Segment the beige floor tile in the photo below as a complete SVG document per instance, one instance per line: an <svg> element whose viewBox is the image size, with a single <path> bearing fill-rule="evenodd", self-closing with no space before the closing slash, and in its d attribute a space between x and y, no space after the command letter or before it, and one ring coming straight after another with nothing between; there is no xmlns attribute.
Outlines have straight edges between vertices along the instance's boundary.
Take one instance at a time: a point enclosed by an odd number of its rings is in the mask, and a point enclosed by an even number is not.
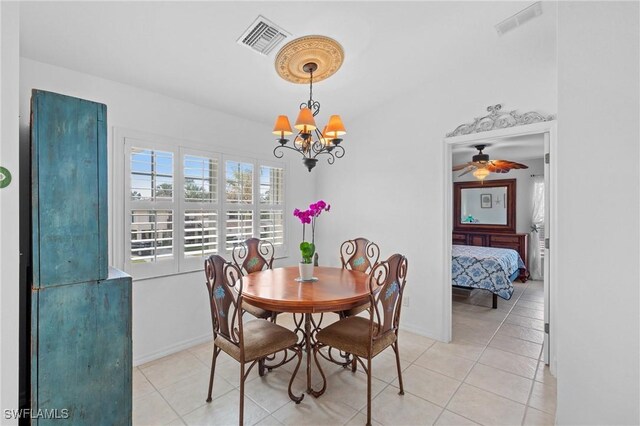
<svg viewBox="0 0 640 426"><path fill-rule="evenodd" d="M167 424L178 418L177 414L162 397L158 392L154 392L138 398L133 399L133 424L137 426L154 426Z"/></svg>
<svg viewBox="0 0 640 426"><path fill-rule="evenodd" d="M497 323L497 327L504 320L508 313L504 311L500 310L496 310L486 307L482 307L481 309L473 311L467 310L454 311L454 322L456 321L456 317L465 318L469 319L470 321L477 320L493 321Z"/></svg>
<svg viewBox="0 0 640 426"><path fill-rule="evenodd" d="M185 426L185 424L181 418L177 418L172 421L166 424L166 426Z"/></svg>
<svg viewBox="0 0 640 426"><path fill-rule="evenodd" d="M300 404L296 404L292 401L282 407L272 415L284 425L328 425L343 424L358 412L345 404L324 397L316 398L307 394Z"/></svg>
<svg viewBox="0 0 640 426"><path fill-rule="evenodd" d="M489 346L517 354L537 359L539 358L541 351L542 345L527 341L511 337L499 336L495 336L490 342Z"/></svg>
<svg viewBox="0 0 640 426"><path fill-rule="evenodd" d="M257 377L245 383L245 394L268 412L273 413L286 404L291 401L288 394L288 388L292 373L284 369L275 369L261 377ZM299 372L293 382L292 391L296 397L306 393L306 382Z"/></svg>
<svg viewBox="0 0 640 426"><path fill-rule="evenodd" d="M452 328L453 335L453 339L458 341L458 339L484 346L486 346L493 336L495 332L495 329L478 329L471 328L466 325L460 324L454 324Z"/></svg>
<svg viewBox="0 0 640 426"><path fill-rule="evenodd" d="M523 404L527 403L532 383L532 380L488 366L481 364L476 364L464 382Z"/></svg>
<svg viewBox="0 0 640 426"><path fill-rule="evenodd" d="M530 301L535 303L544 304L544 293L542 292L529 291L525 291L520 298L521 301Z"/></svg>
<svg viewBox="0 0 640 426"><path fill-rule="evenodd" d="M182 416L206 404L209 380L209 374L203 374L183 379L160 390L161 394L170 405L178 414ZM215 399L236 388L221 377L214 377L214 385L212 398Z"/></svg>
<svg viewBox="0 0 640 426"><path fill-rule="evenodd" d="M215 377L217 378L221 377L231 384L235 387L239 387L240 381L240 365L237 361L221 351L216 361ZM257 365L251 369L247 381L251 380L259 376ZM210 368L208 365L205 369L207 377L210 373ZM248 368L247 364L246 368Z"/></svg>
<svg viewBox="0 0 640 426"><path fill-rule="evenodd" d="M502 325L498 331L497 335L504 336L515 337L524 340L530 341L538 344L542 344L544 340L544 332L542 331L524 327L512 324L507 323Z"/></svg>
<svg viewBox="0 0 640 426"><path fill-rule="evenodd" d="M556 386L548 385L538 382L534 382L534 383L530 399L528 405L544 412L548 414L555 415L556 407Z"/></svg>
<svg viewBox="0 0 640 426"><path fill-rule="evenodd" d="M366 415L366 409L361 413L357 413L347 424L346 422L346 426L359 426L366 425L367 416ZM372 419L370 423L374 426L382 426L382 424Z"/></svg>
<svg viewBox="0 0 640 426"><path fill-rule="evenodd" d="M403 375L404 383L404 392L408 392L441 406L444 407L452 396L456 391L461 382L451 378L416 365L410 365ZM392 384L397 387L399 382L395 381Z"/></svg>
<svg viewBox="0 0 640 426"><path fill-rule="evenodd" d="M372 407L372 419L384 425L429 425L433 424L442 410L442 408L430 402L406 392L403 396L398 394L398 389L392 386L388 386L373 400Z"/></svg>
<svg viewBox="0 0 640 426"><path fill-rule="evenodd" d="M542 311L544 311L544 303L542 303L535 301L525 299L521 299L517 302L516 306L524 308L532 309Z"/></svg>
<svg viewBox="0 0 640 426"><path fill-rule="evenodd" d="M514 324L519 325L525 327L532 328L536 330L544 331L544 321L536 319L525 317L518 315L512 313L507 316L505 320L506 323Z"/></svg>
<svg viewBox="0 0 640 426"><path fill-rule="evenodd" d="M481 424L494 425L520 425L524 416L525 406L481 389L465 384L463 384L453 397L447 408L451 411Z"/></svg>
<svg viewBox="0 0 640 426"><path fill-rule="evenodd" d="M535 319L542 320L544 319L544 311L537 310L520 307L516 305L512 310L511 313L514 314Z"/></svg>
<svg viewBox="0 0 640 426"><path fill-rule="evenodd" d="M533 379L536 373L537 361L531 358L494 348L488 346L478 362L483 364L531 379Z"/></svg>
<svg viewBox="0 0 640 426"><path fill-rule="evenodd" d="M172 356L163 358L159 361L155 361L150 365L146 364L140 367L141 372L146 376L150 383L158 389L165 387L190 376L208 374L209 370L189 351L182 351Z"/></svg>
<svg viewBox="0 0 640 426"><path fill-rule="evenodd" d="M445 409L440 416L435 424L441 426L471 426L478 424L466 418Z"/></svg>
<svg viewBox="0 0 640 426"><path fill-rule="evenodd" d="M531 407L527 407L525 418L523 424L525 426L553 426L555 423L555 416L543 412Z"/></svg>
<svg viewBox="0 0 640 426"><path fill-rule="evenodd" d="M535 378L536 381L544 383L548 385L556 386L556 377L552 376L548 365L545 365L543 361L538 362L537 372Z"/></svg>
<svg viewBox="0 0 640 426"><path fill-rule="evenodd" d="M367 399L367 376L363 374L355 374L347 369L341 369L336 371L327 377L327 388L325 393L321 398L331 399L345 404L357 410L366 409ZM386 387L388 384L372 376L372 399Z"/></svg>
<svg viewBox="0 0 640 426"><path fill-rule="evenodd" d="M137 367L133 369L132 382L132 391L134 399L148 394L153 392L156 390Z"/></svg>
<svg viewBox="0 0 640 426"><path fill-rule="evenodd" d="M436 351L443 355L447 356L452 355L475 361L479 358L484 348L484 346L460 340L456 340L449 343L436 342L430 350Z"/></svg>
<svg viewBox="0 0 640 426"><path fill-rule="evenodd" d="M400 332L398 337L400 356L403 361L414 362L417 358L434 344L435 340L409 332ZM393 348L389 350L393 353Z"/></svg>
<svg viewBox="0 0 640 426"><path fill-rule="evenodd" d="M187 425L225 425L238 424L239 416L239 399L240 395L239 391L235 389L182 417ZM268 412L263 409L256 404L249 398L245 398L244 405L244 423L248 425L253 425L268 416Z"/></svg>
<svg viewBox="0 0 640 426"><path fill-rule="evenodd" d="M416 365L421 366L453 378L462 381L474 365L473 361L453 355L445 355L441 352L429 349L413 363Z"/></svg>
<svg viewBox="0 0 640 426"><path fill-rule="evenodd" d="M277 419L270 415L269 415L254 425L259 426L282 426L282 423L277 420Z"/></svg>
<svg viewBox="0 0 640 426"><path fill-rule="evenodd" d="M213 346L213 342L211 341L193 347L188 349L188 351L198 358L205 366L209 367L211 363Z"/></svg>
<svg viewBox="0 0 640 426"><path fill-rule="evenodd" d="M372 359L372 376L387 383L390 383L398 378L396 360L393 350L387 349ZM400 363L402 371L404 372L410 364L401 358ZM364 375L364 372L359 363L358 366L357 372ZM366 366L366 360L363 361Z"/></svg>

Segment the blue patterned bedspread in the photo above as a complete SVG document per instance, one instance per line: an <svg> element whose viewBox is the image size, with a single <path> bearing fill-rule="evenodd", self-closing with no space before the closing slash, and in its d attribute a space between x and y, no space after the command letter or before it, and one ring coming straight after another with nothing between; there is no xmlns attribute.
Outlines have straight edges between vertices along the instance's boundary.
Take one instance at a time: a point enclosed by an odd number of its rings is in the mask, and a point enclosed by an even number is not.
<svg viewBox="0 0 640 426"><path fill-rule="evenodd" d="M509 301L513 293L513 287L510 277L517 271L525 266L517 251L510 249L460 245L452 245L452 285L483 289L490 291Z"/></svg>

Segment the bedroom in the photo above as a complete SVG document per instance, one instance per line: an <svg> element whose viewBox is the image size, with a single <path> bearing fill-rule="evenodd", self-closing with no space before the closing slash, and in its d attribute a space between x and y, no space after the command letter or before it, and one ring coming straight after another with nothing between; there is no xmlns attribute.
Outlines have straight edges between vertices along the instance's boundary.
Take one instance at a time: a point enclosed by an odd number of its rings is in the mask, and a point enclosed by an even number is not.
<svg viewBox="0 0 640 426"><path fill-rule="evenodd" d="M128 265L131 243L125 212L129 208L126 139L153 143L175 156L214 152L218 161L256 159L253 167L272 167L285 162L285 257L276 260L276 267L297 265L302 230L290 211L322 198L333 206L318 222L316 241L320 265L339 266L338 248L344 240L364 235L379 244L384 258L398 251L410 260L400 329L417 340L447 346L451 330L450 297L446 266L453 228L448 179L452 178L446 152L446 133L484 113L486 106L502 102L504 110L536 111L557 116L556 232L552 241L557 257L554 331L558 382L556 421L562 423L634 423L639 414L631 402L638 396L637 379L637 287L628 275L637 276L637 97L638 3L542 3L543 14L500 36L494 26L532 4L515 2L340 3L60 3L2 2L2 166L13 173L13 181L0 191L2 244L2 408L18 408L18 350L10 343L19 341L20 262L18 217L23 218L24 194L19 190L30 182L19 156L29 151L30 90L34 88L107 104L109 159L109 264L133 275L133 364L137 367L203 344L211 339L211 323L202 270L176 261L171 273ZM335 38L345 49L345 62L335 76L313 85L313 96L323 102L322 120L340 113L348 131L342 144L346 154L332 165L322 160L310 173L291 152L282 159L274 158L273 121L278 114L294 114L309 92L308 84L292 84L277 76L273 55L264 57L235 42L259 14L280 25L296 37L317 33ZM589 164L617 164L617 173L606 177ZM345 422L367 414L360 405L346 409ZM598 291L603 280L619 283L618 293ZM492 159L519 160L493 151L498 145L486 150ZM441 416L448 402L437 400L438 411L432 421ZM366 391L359 383L356 394L365 402ZM519 219L516 233L529 232ZM509 304L500 298L497 311ZM597 240L597 250L584 251ZM595 29L585 36L583 27Z"/></svg>

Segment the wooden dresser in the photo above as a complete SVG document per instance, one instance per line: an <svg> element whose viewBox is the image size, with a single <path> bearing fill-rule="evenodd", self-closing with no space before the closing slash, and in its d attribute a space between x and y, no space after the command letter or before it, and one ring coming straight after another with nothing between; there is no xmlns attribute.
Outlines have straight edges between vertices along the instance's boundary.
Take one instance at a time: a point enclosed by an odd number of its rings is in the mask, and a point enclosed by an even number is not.
<svg viewBox="0 0 640 426"><path fill-rule="evenodd" d="M520 255L527 269L521 270L519 278L524 284L528 277L528 234L504 233L470 232L464 232L456 231L452 233L452 244L478 246L482 246L500 248L506 248L516 250Z"/></svg>

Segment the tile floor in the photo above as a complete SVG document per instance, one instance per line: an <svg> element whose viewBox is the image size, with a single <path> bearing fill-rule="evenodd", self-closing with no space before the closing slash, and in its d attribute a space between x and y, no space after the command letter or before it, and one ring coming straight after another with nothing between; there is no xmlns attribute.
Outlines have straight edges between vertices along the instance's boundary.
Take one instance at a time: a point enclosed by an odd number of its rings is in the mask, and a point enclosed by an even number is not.
<svg viewBox="0 0 640 426"><path fill-rule="evenodd" d="M555 417L556 383L541 359L543 335L543 291L541 282L531 281L525 284L517 283L513 298L509 301L499 299L498 310L491 309L491 295L478 291L467 298L454 296L453 311L453 343L444 344L425 337L402 331L399 338L405 391L404 397L398 395L395 361L393 351L389 350L376 357L373 364L372 407L373 424L394 425L462 425L475 424L498 425L552 425ZM218 361L214 386L214 399L210 404L205 403L212 346L207 343L134 368L134 425L237 425L239 396L238 363L222 353ZM364 424L366 420L366 377L360 369L357 374L325 362L323 367L328 379L327 392L317 400L307 394L301 404L296 405L288 399L286 390L292 369L290 365L274 370L261 379L254 368L246 384L245 425L311 425ZM304 373L299 372L294 385L294 392L299 393L304 389ZM277 321L283 325L291 325L291 317L283 315ZM319 376L314 374L314 382L318 383Z"/></svg>

